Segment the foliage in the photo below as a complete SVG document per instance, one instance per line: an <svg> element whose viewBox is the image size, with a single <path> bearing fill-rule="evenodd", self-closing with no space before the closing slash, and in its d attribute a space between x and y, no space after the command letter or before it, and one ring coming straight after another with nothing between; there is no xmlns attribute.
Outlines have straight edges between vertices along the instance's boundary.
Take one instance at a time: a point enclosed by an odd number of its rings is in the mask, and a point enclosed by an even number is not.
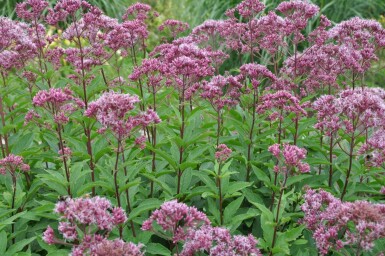
<svg viewBox="0 0 385 256"><path fill-rule="evenodd" d="M52 6L44 0L28 0L16 6L18 21L0 17L0 155L0 255L160 255L317 255L383 255L385 234L384 202L385 124L385 91L371 86L377 82L367 75L381 68L379 58L385 45L385 31L378 22L355 17L335 25L319 12L330 8L298 0L267 5L257 0L246 0L239 3L206 2L205 8L225 13L223 21L207 20L201 25L188 29L188 24L158 14L147 4L137 3L119 11L119 18L111 18L89 2L77 0L59 1Z"/></svg>

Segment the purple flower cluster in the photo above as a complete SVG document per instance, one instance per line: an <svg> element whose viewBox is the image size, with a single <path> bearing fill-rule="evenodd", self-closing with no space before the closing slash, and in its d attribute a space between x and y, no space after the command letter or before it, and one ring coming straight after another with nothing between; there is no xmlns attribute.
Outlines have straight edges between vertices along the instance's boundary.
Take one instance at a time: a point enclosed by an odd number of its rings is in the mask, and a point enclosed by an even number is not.
<svg viewBox="0 0 385 256"><path fill-rule="evenodd" d="M106 198L96 197L90 198L89 197L73 199L67 198L58 202L55 207L55 212L61 215L58 230L62 234L64 239L68 242L73 242L72 256L89 255L125 255L140 256L144 254L141 251L142 245L135 245L131 243L126 243L120 239L112 240L107 240L109 233L113 228L126 222L127 218L123 208L112 207L111 203ZM60 244L64 242L55 237L54 231L49 225L47 229L43 234L43 240L49 244ZM79 233L79 229L84 232Z"/></svg>
<svg viewBox="0 0 385 256"><path fill-rule="evenodd" d="M241 94L242 84L239 82L237 77L229 76L226 77L219 75L212 77L210 81L204 81L201 88L203 92L201 94L202 98L208 99L214 109L218 112L226 106L230 107L238 104Z"/></svg>
<svg viewBox="0 0 385 256"><path fill-rule="evenodd" d="M103 94L99 99L90 103L87 110L85 112L85 116L94 117L102 124L103 128L110 128L118 139L130 136L133 129L137 127L145 127L153 123L155 124L161 121L157 114L151 108L144 113L133 115L131 113L134 108L136 103L140 101L138 97L127 94L120 94L112 91Z"/></svg>
<svg viewBox="0 0 385 256"><path fill-rule="evenodd" d="M295 166L301 173L306 173L310 172L310 165L301 161L306 158L306 153L307 153L306 149L300 148L294 145L284 144L282 149L280 144L274 144L267 149L280 161L282 160L281 166L279 165L274 168L275 172L284 171L288 171L288 170L292 171Z"/></svg>
<svg viewBox="0 0 385 256"><path fill-rule="evenodd" d="M313 233L313 237L321 255L325 255L331 250L340 250L346 246L354 246L358 252L359 250L369 251L373 248L375 240L385 237L385 205L381 204L374 204L366 201L342 202L329 193L321 189L319 191L308 189L305 198L305 203L301 206L305 214L303 222Z"/></svg>
<svg viewBox="0 0 385 256"><path fill-rule="evenodd" d="M27 0L25 1L17 4L16 7L16 12L19 18L26 20L32 21L36 21L40 19L42 15L42 12L47 8L49 4L47 1L41 0Z"/></svg>
<svg viewBox="0 0 385 256"><path fill-rule="evenodd" d="M35 57L37 52L36 50L36 46L29 35L29 29L27 24L20 22L14 21L10 19L4 17L0 17L0 66L1 70L8 71L14 68L20 69L25 65L27 61Z"/></svg>
<svg viewBox="0 0 385 256"><path fill-rule="evenodd" d="M252 235L246 236L238 235L232 236L228 229L219 227L213 227L209 225L205 225L200 228L191 230L188 234L182 251L180 254L182 256L192 256L199 252L207 252L211 256L219 256L223 255L230 256L263 256L260 252L256 247L257 241Z"/></svg>
<svg viewBox="0 0 385 256"><path fill-rule="evenodd" d="M227 159L231 156L232 150L229 148L224 144L219 144L217 148L217 152L215 153L215 157L218 161L219 162L223 162L227 161Z"/></svg>
<svg viewBox="0 0 385 256"><path fill-rule="evenodd" d="M205 224L207 225L211 223L205 214L199 211L194 207L190 207L185 204L176 202L178 200L173 200L163 203L160 208L156 210L151 214L150 218L143 222L142 226L142 230L153 231L157 231L156 227L154 226L154 222L161 227L162 231L161 232L165 233L165 236L170 238L174 243L185 240L188 233L189 229L196 229L200 226Z"/></svg>
<svg viewBox="0 0 385 256"><path fill-rule="evenodd" d="M161 208L154 211L148 220L143 223L142 229L153 231L156 235L160 232L161 236L167 238L175 243L180 242L184 242L183 249L180 254L182 256L191 256L203 251L207 252L212 256L218 256L222 255L235 256L241 255L246 256L257 256L262 255L256 247L257 241L252 235L247 236L238 235L232 236L227 228L216 227L212 227L207 217L204 213L199 211L194 207L190 207L185 204L173 200L162 204ZM154 221L162 229L161 231L154 225Z"/></svg>
<svg viewBox="0 0 385 256"><path fill-rule="evenodd" d="M299 99L287 91L281 90L274 93L265 94L261 98L261 102L256 109L259 114L263 114L268 111L272 111L273 112L269 115L269 119L273 121L277 119L283 120L284 116L287 116L294 113L296 120L301 116L306 116L307 113L300 104Z"/></svg>
<svg viewBox="0 0 385 256"><path fill-rule="evenodd" d="M69 116L78 109L85 107L83 101L72 95L74 94L70 89L66 88L52 88L48 90L42 90L37 93L34 97L32 101L35 106L42 107L48 112L52 114L55 123L60 124L66 124L69 120ZM33 111L28 113L26 119L30 120L34 118L39 116Z"/></svg>
<svg viewBox="0 0 385 256"><path fill-rule="evenodd" d="M362 130L377 127L383 127L385 118L385 105L380 93L381 89L359 88L354 90L350 89L344 90L336 96L329 95L321 96L318 100L314 102L313 106L317 113L318 123L314 126L318 129L322 129L329 137L339 129L343 129L347 133L354 133L358 128Z"/></svg>
<svg viewBox="0 0 385 256"><path fill-rule="evenodd" d="M385 161L385 131L384 129L380 129L372 134L370 138L367 141L367 142L362 145L358 152L361 155L370 155L369 164L373 166L380 167Z"/></svg>
<svg viewBox="0 0 385 256"><path fill-rule="evenodd" d="M11 154L6 157L0 160L0 174L1 174L5 175L7 171L13 176L15 175L16 170L20 170L24 172L26 172L30 170L30 166L29 165L24 163L23 157Z"/></svg>
<svg viewBox="0 0 385 256"><path fill-rule="evenodd" d="M169 31L170 31L173 38L176 38L178 34L179 34L189 29L189 27L188 23L176 20L170 20L170 19L165 21L158 27L159 31L164 31L167 27Z"/></svg>

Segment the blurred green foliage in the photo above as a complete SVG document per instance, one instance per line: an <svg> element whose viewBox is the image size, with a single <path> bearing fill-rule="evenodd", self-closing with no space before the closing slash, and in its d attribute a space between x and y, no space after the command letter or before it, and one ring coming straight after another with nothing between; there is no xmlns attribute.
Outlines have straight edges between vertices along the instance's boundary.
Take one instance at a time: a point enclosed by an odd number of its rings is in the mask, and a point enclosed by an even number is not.
<svg viewBox="0 0 385 256"><path fill-rule="evenodd" d="M319 6L322 14L326 15L332 21L337 23L341 21L346 20L355 16L358 16L362 18L368 18L379 19L381 14L385 14L385 0L312 0L310 1ZM186 8L183 16L187 18L192 26L198 25L207 19L220 19L224 17L224 13L226 9L231 8L241 2L241 0L186 0ZM260 0L266 5L268 9L273 9L280 3L284 0Z"/></svg>
<svg viewBox="0 0 385 256"><path fill-rule="evenodd" d="M228 8L232 8L242 0L142 0L138 2L146 3L150 5L161 14L161 21L167 18L172 19L179 19L189 23L192 27L200 24L207 19L220 19L224 17L224 13ZM334 22L338 22L357 16L364 18L370 18L379 19L381 14L385 14L385 0L313 0L311 1L321 7L321 12ZM120 17L128 6L139 1L133 0L88 0L88 2L99 7L108 15L112 17ZM24 0L0 0L0 9L1 15L15 18L16 15L14 10L17 3ZM283 0L260 0L270 9L276 7ZM52 5L58 0L48 0Z"/></svg>

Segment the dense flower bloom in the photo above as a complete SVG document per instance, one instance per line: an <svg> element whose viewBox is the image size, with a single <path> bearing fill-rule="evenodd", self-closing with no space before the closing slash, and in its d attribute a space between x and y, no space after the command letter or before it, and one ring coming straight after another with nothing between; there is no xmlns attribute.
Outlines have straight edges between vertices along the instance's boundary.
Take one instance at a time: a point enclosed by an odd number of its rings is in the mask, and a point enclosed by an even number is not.
<svg viewBox="0 0 385 256"><path fill-rule="evenodd" d="M294 34L294 45L301 41L305 39L301 32L307 25L309 19L315 16L319 12L319 7L306 1L300 0L294 0L290 1L283 2L277 6L276 10L284 14L285 18L285 25L284 29L287 35Z"/></svg>
<svg viewBox="0 0 385 256"><path fill-rule="evenodd" d="M116 255L141 256L144 254L141 251L142 245L137 246L131 243L126 243L119 239L111 241L107 240L109 233L113 228L126 222L127 218L123 209L118 207L113 207L109 200L97 196L92 198L75 198L77 199L65 198L61 199L56 205L54 211L61 215L58 230L63 236L67 243L73 246L71 255L75 256L86 255ZM49 225L43 235L43 239L47 244L64 243L55 237L53 230ZM84 230L86 233L78 232L79 229ZM75 243L71 244L72 240Z"/></svg>
<svg viewBox="0 0 385 256"><path fill-rule="evenodd" d="M17 4L16 7L16 12L19 18L26 20L30 20L32 21L37 20L41 17L42 13L46 8L49 4L47 1L41 0L27 0L25 1Z"/></svg>
<svg viewBox="0 0 385 256"><path fill-rule="evenodd" d="M292 112L295 116L295 118L299 118L301 116L306 116L307 113L300 104L299 99L287 91L281 90L270 94L266 94L261 97L261 102L256 109L259 114L263 114L268 111L272 112L269 116L269 120L283 119L285 115L290 115Z"/></svg>
<svg viewBox="0 0 385 256"><path fill-rule="evenodd" d="M110 202L106 199L99 197L94 197L92 198L84 198L70 199L59 201L56 205L55 212L62 215L62 219L66 219L70 224L75 225L80 224L89 226L91 225L95 225L101 230L112 230L113 227L117 225L122 224L126 221L127 218L122 208L113 208Z"/></svg>
<svg viewBox="0 0 385 256"><path fill-rule="evenodd" d="M27 24L15 21L4 17L0 17L0 68L4 70L9 70L13 68L22 68L26 62L36 56L36 46L33 41L29 35L29 28Z"/></svg>
<svg viewBox="0 0 385 256"><path fill-rule="evenodd" d="M172 37L176 39L177 35L189 29L189 24L178 20L170 20L170 19L165 21L158 27L159 31L164 31L167 27L169 31L170 30Z"/></svg>
<svg viewBox="0 0 385 256"><path fill-rule="evenodd" d="M289 170L293 171L292 168L296 167L302 173L306 173L310 171L310 166L306 163L302 162L302 160L306 158L306 153L307 153L306 149L300 148L294 145L284 144L282 150L280 145L279 144L275 144L271 146L270 146L268 150L279 160L283 159L281 164L283 167L279 165L275 167L275 171L285 170L283 171Z"/></svg>
<svg viewBox="0 0 385 256"><path fill-rule="evenodd" d="M1 174L5 175L7 171L13 176L15 175L16 170L20 170L21 171L26 172L30 170L30 166L29 165L24 163L23 157L11 154L6 157L0 160L0 174Z"/></svg>
<svg viewBox="0 0 385 256"><path fill-rule="evenodd" d="M163 75L166 71L165 67L159 59L149 58L148 59L144 59L139 67L135 67L134 70L130 76L129 74L129 79L134 80L132 81L137 81L142 78L147 78L147 83L146 83L150 90L151 91L157 90L163 85L165 81L164 82L165 79Z"/></svg>
<svg viewBox="0 0 385 256"><path fill-rule="evenodd" d="M328 93L331 94L331 88L339 88L340 86L337 82L339 76L344 74L346 72L346 68L343 62L344 57L343 57L339 46L328 42L327 44L315 45L308 48L302 53L300 53L285 60L284 65L281 71L293 79L301 77L302 81L300 84L301 95L305 96L315 92L315 91L326 88L328 89Z"/></svg>
<svg viewBox="0 0 385 256"><path fill-rule="evenodd" d="M134 20L135 19L143 21L147 19L148 17L148 13L150 12L151 8L151 6L146 4L140 3L136 3L128 7L124 15L122 16L123 20L128 20L130 16L132 16Z"/></svg>
<svg viewBox="0 0 385 256"><path fill-rule="evenodd" d="M132 130L137 127L145 127L153 123L158 123L161 121L156 113L151 109L147 110L146 112L135 115L129 115L131 111L135 108L135 104L141 100L136 96L132 96L129 94L120 94L112 91L103 94L99 99L89 104L88 108L85 112L85 116L94 117L101 123L104 128L108 128L112 130L119 139L130 135Z"/></svg>
<svg viewBox="0 0 385 256"><path fill-rule="evenodd" d="M41 107L52 114L55 122L59 124L66 124L69 120L69 115L76 111L76 110L84 107L84 103L80 99L73 96L73 92L67 88L52 88L48 90L42 90L37 93L32 100L34 105ZM33 112L27 116L29 120L38 116Z"/></svg>
<svg viewBox="0 0 385 256"><path fill-rule="evenodd" d="M270 71L265 66L257 64L245 64L240 67L241 74L244 79L249 78L252 85L254 89L257 89L261 82L261 80L267 78L271 80L271 81L275 81L277 79L275 75Z"/></svg>
<svg viewBox="0 0 385 256"><path fill-rule="evenodd" d="M256 247L257 241L252 235L246 236L237 235L232 237L229 230L224 228L218 227L212 227L209 225L205 225L200 228L195 230L190 230L187 236L186 241L180 254L182 256L192 256L196 253L205 251L211 256L219 256L223 255L230 256L235 256L239 255L248 256L260 256L262 255Z"/></svg>
<svg viewBox="0 0 385 256"><path fill-rule="evenodd" d="M329 136L339 129L342 129L348 133L356 132L357 129L366 129L376 127L381 127L384 125L385 115L385 104L378 90L373 91L373 89L365 88L356 88L355 90L351 89L344 90L338 96L322 96L321 98L314 102L313 106L317 111L318 122L315 127L324 130L328 136Z"/></svg>
<svg viewBox="0 0 385 256"><path fill-rule="evenodd" d="M237 5L235 9L237 10L242 17L247 18L253 18L253 16L254 16L265 9L265 5L258 0L245 0L243 1Z"/></svg>
<svg viewBox="0 0 385 256"><path fill-rule="evenodd" d="M343 62L346 68L361 73L365 72L371 65L371 60L377 60L376 51L379 48L385 46L385 32L380 23L373 20L366 20L356 17L346 21L342 22L334 27L329 32L329 38L335 41L340 46L340 50Z"/></svg>
<svg viewBox="0 0 385 256"><path fill-rule="evenodd" d="M374 247L374 240L385 237L385 205L381 204L374 204L366 201L344 202L334 197L329 193L321 189L319 191L308 189L305 198L305 202L302 206L305 216L303 221L312 232L321 255L326 255L332 249L339 250L346 246L357 246L365 251L369 251ZM339 236L339 230L345 230L343 237Z"/></svg>
<svg viewBox="0 0 385 256"><path fill-rule="evenodd" d="M370 137L361 147L358 152L361 155L365 154L368 156L370 156L368 160L367 158L368 164L378 167L380 167L385 161L385 131L383 128L379 128L381 129L375 132Z"/></svg>
<svg viewBox="0 0 385 256"><path fill-rule="evenodd" d="M55 243L56 240L55 239L54 231L49 225L46 230L43 234L43 238L42 236L43 241L50 245Z"/></svg>
<svg viewBox="0 0 385 256"><path fill-rule="evenodd" d="M202 87L202 92L201 96L206 99L208 99L211 104L216 111L220 111L222 109L226 106L233 106L237 104L241 95L242 84L238 80L236 77L230 76L225 77L220 75L211 78L211 80L207 82L203 82Z"/></svg>
<svg viewBox="0 0 385 256"><path fill-rule="evenodd" d="M230 156L232 152L232 150L228 148L225 144L219 144L217 148L217 152L215 153L215 157L218 161L219 162L225 162Z"/></svg>
<svg viewBox="0 0 385 256"><path fill-rule="evenodd" d="M92 249L93 250L95 254L93 255L98 256L143 256L144 254L141 250L143 246L144 245L138 244L140 245L136 245L132 243L131 242L127 243L120 239L110 240L105 239L101 242L95 245Z"/></svg>
<svg viewBox="0 0 385 256"><path fill-rule="evenodd" d="M204 224L210 224L209 220L205 214L199 211L194 207L190 207L183 203L178 203L177 200L171 200L173 201L166 202L161 205L160 209L155 210L151 215L150 218L143 222L142 226L142 230L155 230L154 222L161 227L164 233L175 243L181 241L185 239L187 234L190 229L196 229L200 226Z"/></svg>
<svg viewBox="0 0 385 256"><path fill-rule="evenodd" d="M153 52L149 55L152 57L156 56L160 63L169 63L163 66L161 71L166 80L166 85L172 85L178 90L180 95L185 99L189 99L197 90L199 86L198 82L205 77L213 75L215 70L212 65L214 60L210 57L213 57L213 52L204 49L200 49L195 43L186 43L182 40L171 44L163 44L155 48Z"/></svg>

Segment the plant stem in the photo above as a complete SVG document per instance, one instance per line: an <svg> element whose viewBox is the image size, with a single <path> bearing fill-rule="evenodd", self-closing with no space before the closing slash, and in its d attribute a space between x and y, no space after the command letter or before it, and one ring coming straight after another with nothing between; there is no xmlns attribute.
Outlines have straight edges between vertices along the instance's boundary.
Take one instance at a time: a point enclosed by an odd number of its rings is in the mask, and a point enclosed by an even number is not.
<svg viewBox="0 0 385 256"><path fill-rule="evenodd" d="M118 144L117 148L115 164L113 174L115 190L115 194L117 201L118 207L121 207L121 204L119 192L119 188L117 176L118 170L119 155L120 151L120 147L121 141L119 137L118 139ZM122 237L122 226L119 226L119 235L121 239Z"/></svg>
<svg viewBox="0 0 385 256"><path fill-rule="evenodd" d="M182 95L180 96L179 103L179 108L181 115L182 123L180 129L180 137L182 142L184 138L185 122L185 84L183 83ZM178 171L177 190L177 194L179 194L181 189L181 181L182 171L180 165L182 164L183 160L183 156L184 148L182 144L179 148L179 167Z"/></svg>
<svg viewBox="0 0 385 256"><path fill-rule="evenodd" d="M153 126L152 129L152 147L155 149L157 141L157 131L156 126ZM156 171L156 153L154 149L152 152L152 173L154 174ZM152 95L153 93L153 109L156 113L156 93L154 85L152 88L153 88ZM154 181L151 180L150 187L150 197L154 196L153 195L154 189Z"/></svg>
<svg viewBox="0 0 385 256"><path fill-rule="evenodd" d="M250 164L251 158L251 154L253 142L253 135L255 123L256 113L256 108L258 93L257 89L256 87L253 91L253 97L252 116L252 121L251 128L249 134L249 139L247 159L247 166L246 181L247 183L250 179L251 173L251 162Z"/></svg>
<svg viewBox="0 0 385 256"><path fill-rule="evenodd" d="M269 255L273 255L272 250L274 248L276 241L278 226L280 210L281 206L282 198L285 188L288 176L289 169L285 172L284 179L283 183L280 189L280 193L278 202L276 214L275 221L275 225L274 230L272 243L271 250Z"/></svg>
<svg viewBox="0 0 385 256"><path fill-rule="evenodd" d="M332 166L333 162L333 135L330 136L329 153L329 160L330 164L329 169L329 177L328 184L330 188L332 187L332 183L333 169L333 164Z"/></svg>
<svg viewBox="0 0 385 256"><path fill-rule="evenodd" d="M131 205L129 195L129 191L128 187L125 191L126 195L127 205L127 213L128 215L131 211ZM133 237L136 237L136 233L135 228L133 221L134 220L130 220L130 224ZM127 169L126 165L124 165L124 169L125 177L127 177ZM125 162L125 156L123 151L122 153L122 157L123 165Z"/></svg>
<svg viewBox="0 0 385 256"><path fill-rule="evenodd" d="M17 183L16 182L16 176L14 172L12 173L11 171L12 179L13 191L12 198L11 209L13 210L15 207L16 188ZM12 235L14 235L15 229L15 223L12 223L11 227ZM12 244L15 244L15 237L13 237L12 240ZM13 214L12 215L13 217Z"/></svg>
<svg viewBox="0 0 385 256"><path fill-rule="evenodd" d="M217 182L219 197L219 203L220 221L220 225L223 225L223 196L222 191L221 174L221 170L222 166L220 162L218 172Z"/></svg>
<svg viewBox="0 0 385 256"><path fill-rule="evenodd" d="M349 181L350 174L351 174L353 158L354 140L355 140L354 133L351 138L350 148L349 155L349 164L346 177L345 182L341 196L341 201L342 201L346 193L347 186Z"/></svg>
<svg viewBox="0 0 385 256"><path fill-rule="evenodd" d="M66 178L68 183L67 190L69 196L72 197L71 193L70 184L70 173L69 169L67 165L67 162L64 149L64 144L62 136L62 127L59 123L57 129L59 139L59 143L62 155L63 162L65 170Z"/></svg>

